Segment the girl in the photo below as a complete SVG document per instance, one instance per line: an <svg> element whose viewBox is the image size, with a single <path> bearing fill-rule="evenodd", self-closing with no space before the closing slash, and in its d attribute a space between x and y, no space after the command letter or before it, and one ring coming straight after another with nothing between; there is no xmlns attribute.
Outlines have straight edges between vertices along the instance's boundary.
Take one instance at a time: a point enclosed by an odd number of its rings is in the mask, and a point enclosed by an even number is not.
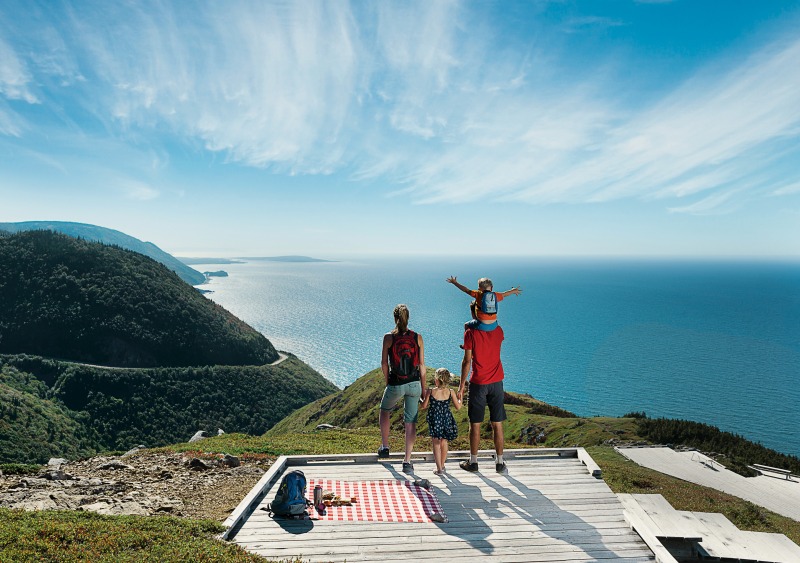
<svg viewBox="0 0 800 563"><path fill-rule="evenodd" d="M430 407L427 414L427 420L431 437L436 468L435 475L440 476L445 474L445 464L448 452L448 442L456 438L458 434L458 427L449 406L451 398L458 411L462 406L462 402L458 397L454 390L449 388L451 373L445 368L437 368L434 379L435 387L426 393L422 408Z"/></svg>

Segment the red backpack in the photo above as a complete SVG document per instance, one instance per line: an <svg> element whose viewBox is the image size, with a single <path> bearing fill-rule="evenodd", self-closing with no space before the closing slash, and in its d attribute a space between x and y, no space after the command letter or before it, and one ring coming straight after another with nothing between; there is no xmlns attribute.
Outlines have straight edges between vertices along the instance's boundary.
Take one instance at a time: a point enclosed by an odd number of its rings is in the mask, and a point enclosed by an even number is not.
<svg viewBox="0 0 800 563"><path fill-rule="evenodd" d="M390 349L391 359L391 375L395 377L399 382L406 382L419 375L419 354L418 335L414 332L409 330L403 334L392 333L392 344Z"/></svg>

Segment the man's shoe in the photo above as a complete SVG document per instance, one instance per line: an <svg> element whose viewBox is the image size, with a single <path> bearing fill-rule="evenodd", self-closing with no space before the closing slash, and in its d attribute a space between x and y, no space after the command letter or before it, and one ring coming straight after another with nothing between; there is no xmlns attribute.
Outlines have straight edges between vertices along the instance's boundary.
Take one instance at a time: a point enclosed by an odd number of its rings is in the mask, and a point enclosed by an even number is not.
<svg viewBox="0 0 800 563"><path fill-rule="evenodd" d="M506 474L507 472L507 468L505 463L504 462L502 463L497 463L496 466L496 472L500 474Z"/></svg>
<svg viewBox="0 0 800 563"><path fill-rule="evenodd" d="M390 453L389 448L384 446L382 446L378 449L377 454L378 458L385 458L389 457Z"/></svg>
<svg viewBox="0 0 800 563"><path fill-rule="evenodd" d="M404 461L402 465L402 469L403 473L409 474L413 474L413 463Z"/></svg>
<svg viewBox="0 0 800 563"><path fill-rule="evenodd" d="M471 463L467 460L466 460L459 462L459 467L464 470L471 472L478 472L479 468L478 467L478 463L476 462Z"/></svg>

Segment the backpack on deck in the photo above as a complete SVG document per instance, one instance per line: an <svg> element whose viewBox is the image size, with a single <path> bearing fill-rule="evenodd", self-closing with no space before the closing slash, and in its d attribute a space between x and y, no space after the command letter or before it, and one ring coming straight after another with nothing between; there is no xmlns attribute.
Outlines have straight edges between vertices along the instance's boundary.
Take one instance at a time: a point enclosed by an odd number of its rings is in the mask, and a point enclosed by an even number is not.
<svg viewBox="0 0 800 563"><path fill-rule="evenodd" d="M419 353L418 338L416 333L410 330L403 334L392 334L391 360L391 374L402 382L414 376L418 375L419 357Z"/></svg>
<svg viewBox="0 0 800 563"><path fill-rule="evenodd" d="M485 314L497 314L497 298L495 292L491 291L484 291L479 298L478 302L478 306L481 312Z"/></svg>
<svg viewBox="0 0 800 563"><path fill-rule="evenodd" d="M268 509L271 515L287 517L301 517L305 515L307 508L310 504L306 497L306 491L307 483L304 474L298 470L294 470L283 477L273 502L269 505Z"/></svg>

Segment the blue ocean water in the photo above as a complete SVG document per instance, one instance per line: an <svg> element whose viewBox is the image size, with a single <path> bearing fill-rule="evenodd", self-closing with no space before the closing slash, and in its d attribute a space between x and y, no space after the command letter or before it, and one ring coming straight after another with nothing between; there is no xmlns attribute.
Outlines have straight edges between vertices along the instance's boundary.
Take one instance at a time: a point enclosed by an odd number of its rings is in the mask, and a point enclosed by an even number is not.
<svg viewBox="0 0 800 563"><path fill-rule="evenodd" d="M524 294L501 301L498 315L507 337L502 350L507 389L522 392L582 415L616 415L643 410L649 415L704 421L786 453L800 455L800 268L799 263L604 260L582 259L523 259L405 258L317 263L288 263L257 261L223 266L230 277L212 279L209 297L265 334L278 348L295 354L342 388L379 365L381 336L393 327L392 310L397 303L407 303L411 312L410 327L424 335L427 365L458 372L463 352L459 349L470 298L444 280L454 274L465 285L475 288L478 277L489 276L499 291L521 284Z"/></svg>

